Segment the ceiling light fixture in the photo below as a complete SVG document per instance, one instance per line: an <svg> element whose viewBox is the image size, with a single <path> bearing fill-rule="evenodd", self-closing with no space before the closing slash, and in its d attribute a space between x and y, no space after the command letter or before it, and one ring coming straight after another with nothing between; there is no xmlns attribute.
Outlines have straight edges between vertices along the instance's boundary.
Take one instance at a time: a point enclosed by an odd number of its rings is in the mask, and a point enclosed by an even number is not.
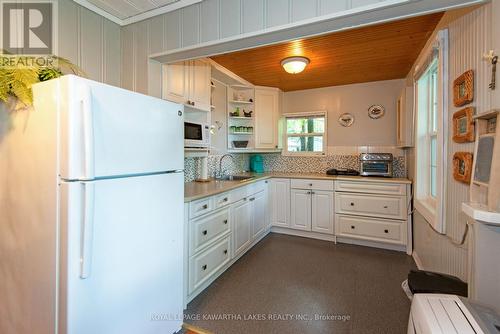
<svg viewBox="0 0 500 334"><path fill-rule="evenodd" d="M310 62L311 61L307 58L298 56L300 57L288 57L284 59L281 61L281 65L287 73L294 74L301 73Z"/></svg>

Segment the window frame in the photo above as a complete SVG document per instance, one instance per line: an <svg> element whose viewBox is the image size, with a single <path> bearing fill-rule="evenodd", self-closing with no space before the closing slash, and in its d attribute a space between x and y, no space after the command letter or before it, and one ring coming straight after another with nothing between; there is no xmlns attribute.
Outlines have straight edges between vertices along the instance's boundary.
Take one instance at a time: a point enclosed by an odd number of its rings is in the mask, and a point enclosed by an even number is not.
<svg viewBox="0 0 500 334"><path fill-rule="evenodd" d="M448 80L448 31L445 29L438 32L434 43L426 50L427 54L419 65L414 76L415 98L415 179L414 201L416 209L437 232L445 234L446 226L446 214L445 210L446 196L447 147L448 129ZM434 132L432 113L432 108L429 93L424 100L419 93L419 82L432 68L437 61L437 109L437 124ZM436 193L433 197L431 186L431 157L432 153L431 144L433 136L436 138ZM419 108L423 104L427 106L427 111L425 116ZM431 79L427 78L427 88L430 92L429 83ZM418 72L419 67L423 70Z"/></svg>
<svg viewBox="0 0 500 334"><path fill-rule="evenodd" d="M283 146L282 155L287 156L322 156L326 155L327 147L328 120L327 115L327 111L322 110L318 111L303 112L289 113L282 114L284 123L283 136ZM315 116L324 118L324 133L292 134L287 134L287 120L290 118L310 118ZM314 152L308 152L306 151L302 152L288 151L288 137L312 137L314 136L323 136L323 144L322 151Z"/></svg>

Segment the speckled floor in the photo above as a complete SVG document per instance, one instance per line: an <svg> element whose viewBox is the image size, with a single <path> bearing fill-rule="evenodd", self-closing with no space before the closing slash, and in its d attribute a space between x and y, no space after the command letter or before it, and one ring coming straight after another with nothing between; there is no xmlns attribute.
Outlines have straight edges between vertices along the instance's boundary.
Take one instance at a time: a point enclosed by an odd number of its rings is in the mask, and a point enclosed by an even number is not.
<svg viewBox="0 0 500 334"><path fill-rule="evenodd" d="M410 302L401 288L401 283L415 265L411 257L403 253L345 244L334 244L330 242L276 234L270 234L245 255L188 305L186 322L217 334L254 333L406 333Z"/></svg>

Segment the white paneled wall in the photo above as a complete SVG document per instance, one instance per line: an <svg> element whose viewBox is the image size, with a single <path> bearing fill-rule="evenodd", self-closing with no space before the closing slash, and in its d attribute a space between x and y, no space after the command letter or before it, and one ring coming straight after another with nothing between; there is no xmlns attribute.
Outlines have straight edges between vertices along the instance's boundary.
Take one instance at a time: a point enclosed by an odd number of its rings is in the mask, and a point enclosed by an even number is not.
<svg viewBox="0 0 500 334"><path fill-rule="evenodd" d="M101 16L80 6L71 0L59 0L58 5L59 14L58 19L58 55L67 58L74 63L78 65L83 69L90 79L105 82L119 87L121 83L120 69L122 50L121 51L120 26Z"/></svg>
<svg viewBox="0 0 500 334"><path fill-rule="evenodd" d="M152 65L156 70L157 66L146 59L150 55L203 44L241 35L263 31L268 28L273 28L302 20L330 14L375 3L390 2L386 0L249 0L205 0L199 3L143 21L122 27L122 84L125 88L156 95L159 90L160 83L154 78L148 78L147 73L156 73L150 69ZM149 50L149 54L144 53L143 50Z"/></svg>
<svg viewBox="0 0 500 334"><path fill-rule="evenodd" d="M454 79L467 70L472 69L475 75L475 96L472 104L478 113L485 112L491 108L491 91L487 88L491 75L490 65L482 59L483 53L491 49L492 42L491 29L492 20L491 11L491 4L487 4L460 18L449 23L449 114L448 121L451 125L453 113L461 109L453 106L452 86ZM415 250L423 266L427 270L443 272L458 276L463 280L467 280L467 251L466 246L462 247L456 246L445 237L433 231L421 215L416 213L414 221ZM461 211L461 203L469 200L469 186L453 180L451 163L453 154L458 151L473 152L474 143L460 144L453 142L451 129L450 127L448 142L448 167L447 180L448 184L446 206L446 235L458 241L463 234L466 222L466 217Z"/></svg>

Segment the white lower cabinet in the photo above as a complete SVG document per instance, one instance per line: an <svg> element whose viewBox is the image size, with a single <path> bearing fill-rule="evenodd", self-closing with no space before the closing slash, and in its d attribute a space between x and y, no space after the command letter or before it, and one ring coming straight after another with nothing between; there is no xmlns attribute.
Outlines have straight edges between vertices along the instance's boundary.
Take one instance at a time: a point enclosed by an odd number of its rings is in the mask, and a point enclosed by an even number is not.
<svg viewBox="0 0 500 334"><path fill-rule="evenodd" d="M234 258L248 250L252 243L260 237L269 228L268 191L266 190L261 190L261 191L253 195L246 197L235 204L232 208L232 218L234 230L233 232L234 248Z"/></svg>
<svg viewBox="0 0 500 334"><path fill-rule="evenodd" d="M354 181L338 180L335 186L335 210L336 214L335 233L339 239L344 238L372 242L383 245L396 245L398 250L406 250L407 254L412 254L411 231L411 215L409 215L409 202L407 194L411 193L410 184L391 182L363 182L363 180Z"/></svg>
<svg viewBox="0 0 500 334"><path fill-rule="evenodd" d="M230 237L228 236L216 243L211 247L190 258L189 275L190 278L189 283L189 291L190 293L194 291L199 287L226 264L231 260L231 246Z"/></svg>
<svg viewBox="0 0 500 334"><path fill-rule="evenodd" d="M270 179L270 192L271 226L290 227L290 179L276 178Z"/></svg>
<svg viewBox="0 0 500 334"><path fill-rule="evenodd" d="M202 291L243 254L262 238L269 231L270 223L270 215L268 189L269 180L262 180L227 192L193 201L186 205L187 225L185 232L186 245L185 250L185 271L186 275L185 290L185 300L186 304Z"/></svg>
<svg viewBox="0 0 500 334"><path fill-rule="evenodd" d="M249 199L254 204L252 209L253 213L252 226L252 239L254 240L264 233L269 226L268 191L264 190L256 194Z"/></svg>
<svg viewBox="0 0 500 334"><path fill-rule="evenodd" d="M312 192L311 209L311 215L312 219L311 224L311 230L314 232L333 234L334 230L334 193L330 191L320 191L316 190Z"/></svg>
<svg viewBox="0 0 500 334"><path fill-rule="evenodd" d="M302 189L291 189L291 223L290 227L294 229L307 231L311 231L311 191Z"/></svg>
<svg viewBox="0 0 500 334"><path fill-rule="evenodd" d="M252 208L252 202L249 201L248 198L244 198L235 204L232 208L233 236L234 253L233 256L235 256L240 253L247 249L251 242L251 238Z"/></svg>
<svg viewBox="0 0 500 334"><path fill-rule="evenodd" d="M337 215L336 218L337 232L337 236L353 237L368 240L393 243L398 244L406 244L406 232L403 228L407 226L404 222L397 220L379 219L377 218L341 215Z"/></svg>
<svg viewBox="0 0 500 334"><path fill-rule="evenodd" d="M333 181L315 180L299 179L297 180L292 180L292 187L302 187L300 188L292 188L290 192L291 202L291 223L290 228L298 230L315 232L333 235L334 229L334 202Z"/></svg>

